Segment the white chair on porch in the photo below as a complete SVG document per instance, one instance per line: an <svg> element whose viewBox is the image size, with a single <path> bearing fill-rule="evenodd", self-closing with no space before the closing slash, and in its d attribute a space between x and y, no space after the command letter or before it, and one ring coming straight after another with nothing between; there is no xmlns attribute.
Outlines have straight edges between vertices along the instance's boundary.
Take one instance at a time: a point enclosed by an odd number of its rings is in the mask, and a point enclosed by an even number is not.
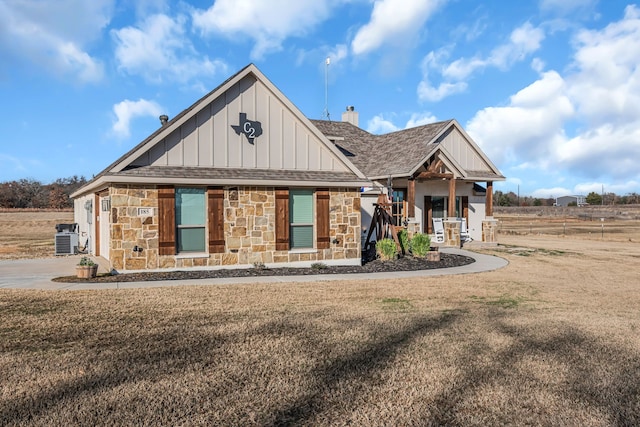
<svg viewBox="0 0 640 427"><path fill-rule="evenodd" d="M434 237L434 241L437 243L444 243L445 239L445 236L443 220L442 218L433 218Z"/></svg>
<svg viewBox="0 0 640 427"><path fill-rule="evenodd" d="M467 226L466 218L462 217L464 218L460 218L461 223L461 227L460 234L461 242L469 242L473 240L469 233Z"/></svg>

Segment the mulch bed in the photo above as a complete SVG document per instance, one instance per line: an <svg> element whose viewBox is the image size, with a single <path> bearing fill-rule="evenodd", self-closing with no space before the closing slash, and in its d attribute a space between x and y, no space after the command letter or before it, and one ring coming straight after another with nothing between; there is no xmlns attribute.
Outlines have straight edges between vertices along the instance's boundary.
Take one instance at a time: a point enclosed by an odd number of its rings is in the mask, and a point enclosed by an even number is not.
<svg viewBox="0 0 640 427"><path fill-rule="evenodd" d="M68 282L72 283L79 282L132 282L170 280L206 279L213 278L244 277L275 276L323 275L332 274L344 274L423 270L449 268L466 265L476 262L473 258L461 255L440 253L440 262L428 261L424 258L406 256L390 261L384 261L376 260L368 262L361 266L332 266L317 264L323 268L261 268L202 270L185 270L177 271L129 273L113 275L105 274L92 279L81 279L74 276L67 276L53 279L57 282Z"/></svg>

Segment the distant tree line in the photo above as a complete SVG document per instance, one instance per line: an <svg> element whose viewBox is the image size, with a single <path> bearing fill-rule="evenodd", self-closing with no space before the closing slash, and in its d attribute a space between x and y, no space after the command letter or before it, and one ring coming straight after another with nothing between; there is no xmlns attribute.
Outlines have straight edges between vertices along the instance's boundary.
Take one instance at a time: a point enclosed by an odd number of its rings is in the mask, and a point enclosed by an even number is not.
<svg viewBox="0 0 640 427"><path fill-rule="evenodd" d="M69 196L77 189L87 183L86 177L75 175L67 178L60 178L50 184L43 184L37 180L27 179L0 183L0 208L25 208L48 209L61 209L73 207L73 203ZM519 196L513 192L495 191L493 199L494 206L553 206L555 202L555 197L543 198L538 198L530 196ZM586 197L586 202L591 205L611 205L640 204L640 195L634 192L621 196L611 193L599 194L591 191Z"/></svg>
<svg viewBox="0 0 640 427"><path fill-rule="evenodd" d="M22 179L14 181L0 183L0 208L15 208L54 209L61 209L73 207L73 201L69 198L70 194L87 182L84 176L74 176L67 178L60 178L50 184L44 184L39 181L32 179Z"/></svg>
<svg viewBox="0 0 640 427"><path fill-rule="evenodd" d="M556 201L555 197L543 198L537 198L529 196L519 196L513 192L509 192L505 193L501 191L494 191L493 202L494 206L553 206ZM586 202L590 205L613 205L640 204L640 194L634 192L621 196L614 193L609 193L599 194L591 191L586 197Z"/></svg>

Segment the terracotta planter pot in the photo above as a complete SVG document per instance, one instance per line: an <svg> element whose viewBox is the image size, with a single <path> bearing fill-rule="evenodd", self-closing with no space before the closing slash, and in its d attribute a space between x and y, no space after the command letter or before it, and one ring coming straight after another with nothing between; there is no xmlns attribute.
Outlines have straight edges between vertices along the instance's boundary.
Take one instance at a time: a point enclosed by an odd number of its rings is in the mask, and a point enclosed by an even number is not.
<svg viewBox="0 0 640 427"><path fill-rule="evenodd" d="M436 250L432 250L428 252L427 251L426 257L428 261L439 262L440 260L440 252Z"/></svg>
<svg viewBox="0 0 640 427"><path fill-rule="evenodd" d="M76 266L76 274L78 278L92 278L96 277L97 273L98 265L95 265L91 266Z"/></svg>

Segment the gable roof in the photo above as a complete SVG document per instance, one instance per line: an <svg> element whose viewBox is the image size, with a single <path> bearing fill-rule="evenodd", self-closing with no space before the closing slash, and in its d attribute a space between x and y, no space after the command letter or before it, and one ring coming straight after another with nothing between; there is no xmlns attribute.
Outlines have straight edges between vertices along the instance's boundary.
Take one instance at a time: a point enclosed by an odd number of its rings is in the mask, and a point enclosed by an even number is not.
<svg viewBox="0 0 640 427"><path fill-rule="evenodd" d="M454 119L452 119L380 135L373 135L348 122L334 122L322 120L312 120L313 124L319 129L370 179L379 179L391 177L411 177L435 154L457 178L482 181L505 180L503 175ZM476 161L468 163L476 166L472 168L464 167L457 159L454 149L460 151L465 150L473 155Z"/></svg>
<svg viewBox="0 0 640 427"><path fill-rule="evenodd" d="M245 180L249 183L264 183L264 178L271 179L271 185L285 185L291 177L298 185L307 183L305 177L311 178L314 184L318 178L326 178L326 183L339 182L345 185L354 186L365 185L369 183L364 173L352 164L299 110L273 83L268 80L254 64L249 64L190 106L181 112L107 167L86 184L70 196L74 197L102 188L110 182L128 182L132 179L137 182L157 182L165 171L168 178L180 175L175 165L160 166L140 163L141 159L173 134L179 131L190 120L194 120L199 113L223 97L232 88L243 83L243 79L250 77L264 86L286 110L292 121L300 124L313 139L313 143L318 143L331 162L341 165L336 171L316 170L298 170L294 173L282 174L273 172L286 171L293 168L282 167L269 173L263 168L257 166L244 169L232 166L222 167L184 168L192 171L190 175L182 174L181 181L203 184L206 179L215 179L216 183L210 182L211 185L218 185L220 176L225 175L225 182L235 179L239 181ZM130 171L136 169L135 173Z"/></svg>

